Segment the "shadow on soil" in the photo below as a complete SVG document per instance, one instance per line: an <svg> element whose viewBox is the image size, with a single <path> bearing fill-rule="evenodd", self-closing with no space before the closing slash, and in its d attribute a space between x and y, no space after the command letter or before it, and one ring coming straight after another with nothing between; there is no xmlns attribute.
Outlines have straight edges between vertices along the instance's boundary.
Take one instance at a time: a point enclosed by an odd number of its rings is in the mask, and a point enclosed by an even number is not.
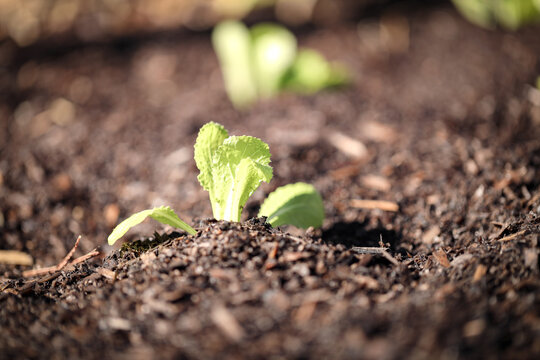
<svg viewBox="0 0 540 360"><path fill-rule="evenodd" d="M398 250L401 238L400 234L394 231L381 228L367 229L368 223L356 221L354 222L338 222L328 229L323 231L322 238L324 242L331 244L341 244L347 247L359 246L364 247L378 247L381 240L385 244L389 244L392 251L394 252Z"/></svg>

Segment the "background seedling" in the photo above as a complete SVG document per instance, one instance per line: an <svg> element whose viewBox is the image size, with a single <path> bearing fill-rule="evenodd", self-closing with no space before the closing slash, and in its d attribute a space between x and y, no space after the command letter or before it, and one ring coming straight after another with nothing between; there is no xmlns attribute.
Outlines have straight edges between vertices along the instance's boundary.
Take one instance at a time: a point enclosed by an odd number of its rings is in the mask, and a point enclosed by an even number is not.
<svg viewBox="0 0 540 360"><path fill-rule="evenodd" d="M255 79L260 97L267 98L276 95L281 89L282 80L285 75L295 60L297 45L296 39L293 34L283 27L276 24L259 24L252 27L251 31L252 45L252 66Z"/></svg>
<svg viewBox="0 0 540 360"><path fill-rule="evenodd" d="M349 78L346 68L339 64L332 64L325 60L323 56L317 51L310 49L301 49L298 53L293 64L289 69L282 82L282 88L288 90L299 93L312 94L320 91L326 88L337 86L347 83Z"/></svg>
<svg viewBox="0 0 540 360"><path fill-rule="evenodd" d="M251 64L251 36L247 27L242 23L235 21L225 21L216 26L212 34L212 41L214 49L219 58L226 91L231 101L236 107L241 108L250 104L256 100L258 96L258 92Z"/></svg>
<svg viewBox="0 0 540 360"><path fill-rule="evenodd" d="M466 18L471 22L482 27L491 28L498 24L508 29L515 30L522 26L532 23L540 21L540 0L453 0L454 5L462 14Z"/></svg>
<svg viewBox="0 0 540 360"><path fill-rule="evenodd" d="M227 93L234 106L238 108L246 107L259 98L268 98L276 95L283 91L290 91L309 94L334 86L346 84L349 80L348 74L344 67L338 64L329 63L323 56L314 50L308 49L297 51L297 41L293 34L284 27L280 25L269 23L257 24L249 30L243 23L236 21L227 21L216 25L212 35L212 42L220 63Z"/></svg>

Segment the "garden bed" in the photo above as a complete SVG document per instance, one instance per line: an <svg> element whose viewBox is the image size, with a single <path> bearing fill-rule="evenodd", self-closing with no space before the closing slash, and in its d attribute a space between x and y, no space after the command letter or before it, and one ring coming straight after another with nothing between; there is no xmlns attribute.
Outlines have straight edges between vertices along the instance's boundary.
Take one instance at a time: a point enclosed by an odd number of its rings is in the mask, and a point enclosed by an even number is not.
<svg viewBox="0 0 540 360"><path fill-rule="evenodd" d="M136 358L455 358L536 358L540 353L540 286L538 262L540 231L540 92L532 87L539 72L538 27L511 33L478 29L466 23L454 11L445 7L405 13L403 18L384 18L407 35L401 43L384 42L376 19L324 29L304 30L298 34L300 45L313 47L329 58L347 64L355 78L349 88L308 96L286 95L262 102L243 112L236 111L227 99L208 33L164 34L144 39L85 45L61 50L16 52L1 73L0 134L0 248L29 253L39 267L58 264L73 246L76 236L83 235L74 257L80 257L97 247L100 255L36 278L22 277L27 268L0 264L0 357L11 358ZM192 150L198 128L209 121L221 122L232 134L256 136L269 143L275 178L249 201L243 224L212 221L208 195L199 185ZM323 229L302 231L293 228L273 229L255 217L262 199L276 187L296 181L314 183L324 199L326 218ZM199 232L194 236L177 233L150 222L129 233L132 241L158 230L152 241L133 242L113 249L103 244L112 227L132 213L156 205L170 205Z"/></svg>

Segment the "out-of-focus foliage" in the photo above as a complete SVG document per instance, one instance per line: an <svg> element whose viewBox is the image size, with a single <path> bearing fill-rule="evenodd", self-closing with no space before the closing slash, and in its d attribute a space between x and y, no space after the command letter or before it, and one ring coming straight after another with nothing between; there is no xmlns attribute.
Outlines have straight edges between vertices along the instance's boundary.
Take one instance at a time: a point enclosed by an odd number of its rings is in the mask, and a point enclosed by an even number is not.
<svg viewBox="0 0 540 360"><path fill-rule="evenodd" d="M266 98L276 95L281 89L282 79L295 60L297 45L296 39L292 33L285 28L276 24L264 23L253 26L251 30L252 49L251 54L253 71L258 89L259 96Z"/></svg>
<svg viewBox="0 0 540 360"><path fill-rule="evenodd" d="M345 84L349 77L343 66L330 63L320 54L314 50L303 49L298 52L296 39L292 33L282 26L275 24L267 23L257 24L249 30L243 23L236 21L225 21L215 27L212 37L214 48L220 62L227 93L232 103L238 108L246 107L252 103L258 98L269 98L285 90L310 94L329 87Z"/></svg>
<svg viewBox="0 0 540 360"><path fill-rule="evenodd" d="M68 35L73 40L88 41L124 35L185 27L193 30L208 29L224 19L232 18L239 19L244 18L254 11L262 11L274 15L277 20L286 24L297 25L310 22L317 23L326 23L339 21L358 13L361 8L374 3L388 2L388 0L0 0L0 40L11 38L18 46L26 46L51 36Z"/></svg>
<svg viewBox="0 0 540 360"><path fill-rule="evenodd" d="M522 26L540 21L540 0L452 0L456 7L468 20L477 25L487 28L492 28L498 24L508 29L515 30Z"/></svg>
<svg viewBox="0 0 540 360"><path fill-rule="evenodd" d="M283 88L295 92L309 94L315 93L329 87L338 86L349 82L349 75L345 67L339 64L332 64L325 60L321 54L311 49L301 49L298 53L294 62L285 76L282 85Z"/></svg>
<svg viewBox="0 0 540 360"><path fill-rule="evenodd" d="M238 107L243 107L257 100L257 87L251 66L251 36L249 31L245 25L241 23L233 21L227 21L218 25L214 30L212 36L212 41L215 51L218 56L220 63L226 91L233 104Z"/></svg>

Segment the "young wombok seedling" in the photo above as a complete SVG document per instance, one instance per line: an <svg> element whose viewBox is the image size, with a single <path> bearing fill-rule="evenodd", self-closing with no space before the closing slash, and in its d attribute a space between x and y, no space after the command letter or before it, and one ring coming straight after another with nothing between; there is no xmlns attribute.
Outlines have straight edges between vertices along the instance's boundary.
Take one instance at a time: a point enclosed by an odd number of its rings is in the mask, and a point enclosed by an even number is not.
<svg viewBox="0 0 540 360"><path fill-rule="evenodd" d="M232 136L228 137L228 133L222 125L210 121L200 129L194 148L196 164L200 171L198 178L204 189L208 191L215 219L234 221L240 221L243 208L249 198L258 187L262 181L269 182L272 177L272 169L269 165L270 161L270 154L268 145L259 139L248 136ZM270 194L261 207L259 216L266 216L271 226L292 225L304 228L311 227L320 227L324 218L324 210L322 200L319 194L313 186L305 183L297 183L280 187Z"/></svg>
<svg viewBox="0 0 540 360"><path fill-rule="evenodd" d="M194 158L200 172L198 179L203 188L209 193L213 214L216 219L239 222L246 202L263 181L269 182L274 174L270 164L270 154L268 145L258 138L247 136L230 136L222 125L210 121L200 129L194 148ZM304 228L321 226L324 218L324 210L321 197L313 186L305 183L297 183L280 187L270 194L261 207L259 216L266 216L268 221L272 226L291 225ZM183 230L192 235L196 234L196 230L183 221L168 207L159 207L136 213L119 224L108 237L108 242L111 246L132 227L137 225L149 217L161 222Z"/></svg>
<svg viewBox="0 0 540 360"><path fill-rule="evenodd" d="M329 63L320 54L313 50L303 50L297 51L297 41L293 34L284 27L276 24L268 23L258 24L249 29L242 23L237 21L225 21L216 26L212 35L212 42L220 63L227 93L234 106L238 108L246 107L259 98L266 98L274 96L283 91L288 90L303 93L313 93L328 87L344 84L348 82L348 75L341 66Z"/></svg>
<svg viewBox="0 0 540 360"><path fill-rule="evenodd" d="M196 164L200 171L198 178L202 186L209 194L214 216L217 220L240 221L243 208L248 199L259 186L262 181L269 182L273 174L270 164L270 154L268 145L259 139L251 136L230 136L223 126L212 122L205 124L200 130L194 148L194 155Z"/></svg>

